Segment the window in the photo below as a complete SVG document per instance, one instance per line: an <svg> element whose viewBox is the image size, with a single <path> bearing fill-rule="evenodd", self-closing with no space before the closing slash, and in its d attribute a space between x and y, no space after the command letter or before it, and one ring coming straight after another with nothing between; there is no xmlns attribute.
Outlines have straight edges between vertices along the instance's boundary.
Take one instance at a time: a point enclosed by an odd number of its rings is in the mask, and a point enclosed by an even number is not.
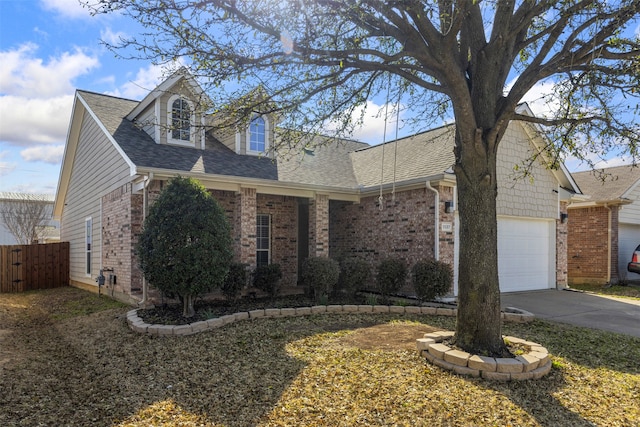
<svg viewBox="0 0 640 427"><path fill-rule="evenodd" d="M91 274L91 266L92 244L92 218L85 218L85 236L86 248L85 246L86 254L86 274L89 275Z"/></svg>
<svg viewBox="0 0 640 427"><path fill-rule="evenodd" d="M256 240L256 262L257 266L266 265L270 263L270 215L259 214L257 217Z"/></svg>
<svg viewBox="0 0 640 427"><path fill-rule="evenodd" d="M249 150L256 152L265 152L266 146L266 124L264 118L258 116L251 120L249 130Z"/></svg>
<svg viewBox="0 0 640 427"><path fill-rule="evenodd" d="M175 140L182 141L190 141L191 135L191 109L189 104L184 98L176 98L171 104L171 122L170 137Z"/></svg>

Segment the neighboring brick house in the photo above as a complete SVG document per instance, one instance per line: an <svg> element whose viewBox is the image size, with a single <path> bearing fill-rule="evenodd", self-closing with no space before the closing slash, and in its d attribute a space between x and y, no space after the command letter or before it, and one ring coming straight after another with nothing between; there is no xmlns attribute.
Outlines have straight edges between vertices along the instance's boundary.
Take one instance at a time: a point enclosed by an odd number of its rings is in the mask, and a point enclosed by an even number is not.
<svg viewBox="0 0 640 427"><path fill-rule="evenodd" d="M274 150L280 137L273 117L255 114L246 129L210 130L209 117L198 114L196 100L205 95L189 76L179 71L139 102L83 91L76 92L54 212L61 221L61 239L70 242L72 285L93 288L100 268L109 270L111 292L120 299L132 301L143 299L144 280L137 266L134 249L146 212L167 180L177 175L196 177L222 205L230 222L236 260L254 266L263 263L280 263L284 272L284 286L296 291L298 271L303 260L311 256L359 256L374 265L389 255L403 258L409 266L420 259L439 259L457 267L458 233L456 179L452 171L455 126L451 125L376 146L348 140L334 141L316 148L285 153ZM534 179L514 179L513 168L545 144L537 131L527 124L511 123L501 144L498 157L499 191L498 197L499 265L502 291L554 288L566 284L566 230L559 218L573 194L579 191L564 168L553 172L536 161L529 170Z"/></svg>
<svg viewBox="0 0 640 427"><path fill-rule="evenodd" d="M572 202L569 206L568 270L569 274L569 284L590 283L601 284L616 283L620 280L640 280L640 275L627 272L627 265L635 248L640 244L640 167L620 166L601 170L574 173L573 177L584 194L589 197L588 200Z"/></svg>

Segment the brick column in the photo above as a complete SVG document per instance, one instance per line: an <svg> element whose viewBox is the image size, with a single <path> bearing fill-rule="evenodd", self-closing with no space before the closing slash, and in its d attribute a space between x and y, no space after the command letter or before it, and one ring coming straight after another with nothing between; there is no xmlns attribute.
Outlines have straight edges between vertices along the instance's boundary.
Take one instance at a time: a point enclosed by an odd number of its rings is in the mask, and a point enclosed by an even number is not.
<svg viewBox="0 0 640 427"><path fill-rule="evenodd" d="M314 199L310 199L309 204L309 257L329 257L329 199L327 195L317 194Z"/></svg>
<svg viewBox="0 0 640 427"><path fill-rule="evenodd" d="M239 223L237 229L236 239L237 243L236 248L236 255L239 259L239 262L248 264L252 270L256 267L256 188L242 188L236 197L236 204L238 211Z"/></svg>

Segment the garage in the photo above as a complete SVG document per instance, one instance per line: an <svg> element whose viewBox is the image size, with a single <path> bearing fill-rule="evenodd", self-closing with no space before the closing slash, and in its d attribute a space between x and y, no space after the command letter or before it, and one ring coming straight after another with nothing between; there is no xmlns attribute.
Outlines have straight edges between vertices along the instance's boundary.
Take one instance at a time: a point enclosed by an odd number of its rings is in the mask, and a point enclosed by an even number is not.
<svg viewBox="0 0 640 427"><path fill-rule="evenodd" d="M511 292L555 288L555 221L502 216L498 218L498 259L500 284L501 292Z"/></svg>
<svg viewBox="0 0 640 427"><path fill-rule="evenodd" d="M625 224L619 223L619 256L618 269L620 279L625 278L629 280L640 280L640 274L627 272L627 265L631 260L632 253L639 244L640 246L640 225L634 224Z"/></svg>
<svg viewBox="0 0 640 427"><path fill-rule="evenodd" d="M501 292L512 292L556 288L556 276L555 221L507 216L498 216L498 252L499 276ZM454 253L454 295L458 295L458 276L457 272L459 257L458 238L456 238ZM456 236L459 236L459 219L456 214Z"/></svg>

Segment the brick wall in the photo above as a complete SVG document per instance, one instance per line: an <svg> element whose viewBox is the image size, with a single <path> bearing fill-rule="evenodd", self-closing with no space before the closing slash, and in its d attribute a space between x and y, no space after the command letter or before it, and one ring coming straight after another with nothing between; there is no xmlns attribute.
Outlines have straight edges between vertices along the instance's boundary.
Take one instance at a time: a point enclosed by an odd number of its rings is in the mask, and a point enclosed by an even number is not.
<svg viewBox="0 0 640 427"><path fill-rule="evenodd" d="M115 292L133 296L140 291L141 277L134 251L141 225L142 195L132 195L132 184L127 184L109 193L102 198L102 268L114 271L105 271L105 276L108 281L110 274L116 277L115 284L111 284L108 289Z"/></svg>
<svg viewBox="0 0 640 427"><path fill-rule="evenodd" d="M379 209L378 196L366 197L358 204L332 201L330 212L330 249L331 257L336 258L343 256L355 256L365 259L374 267L382 260L389 257L397 257L405 260L409 267L419 260L434 258L434 193L425 188L397 193L393 203L390 193L384 195L384 209ZM446 258L453 260L453 242L451 241L451 249L446 251ZM450 236L445 233L440 235L448 248Z"/></svg>
<svg viewBox="0 0 640 427"><path fill-rule="evenodd" d="M280 264L283 274L283 278L281 284L282 287L289 287L296 286L297 282L297 268L298 264L297 255L297 212L298 206L297 199L293 197L258 194L256 201L256 214L267 214L271 216L271 262ZM253 221L253 227L255 235L256 219L254 214ZM255 259L255 249L252 257Z"/></svg>
<svg viewBox="0 0 640 427"><path fill-rule="evenodd" d="M608 282L608 259L609 249L608 245L609 235L608 229L609 221L609 209L600 206L569 210L567 249L568 279L568 284L589 283L603 284ZM617 264L618 250L618 221L619 207L611 207L611 281L615 282L618 278Z"/></svg>
<svg viewBox="0 0 640 427"><path fill-rule="evenodd" d="M329 198L325 195L316 195L315 199L310 199L309 204L309 255L312 257L329 257Z"/></svg>

